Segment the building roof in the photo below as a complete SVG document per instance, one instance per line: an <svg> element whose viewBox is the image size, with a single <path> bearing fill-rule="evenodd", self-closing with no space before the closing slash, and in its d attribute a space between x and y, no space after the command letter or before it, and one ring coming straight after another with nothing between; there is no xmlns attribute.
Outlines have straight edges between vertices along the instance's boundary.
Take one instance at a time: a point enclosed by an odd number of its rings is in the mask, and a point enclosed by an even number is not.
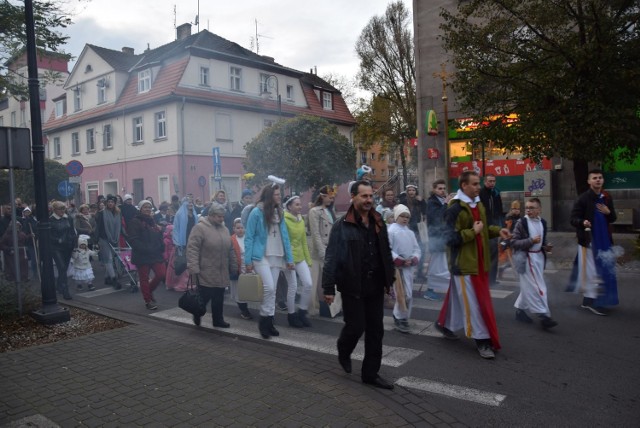
<svg viewBox="0 0 640 428"><path fill-rule="evenodd" d="M154 104L180 101L184 97L187 101L253 111L260 111L271 114L278 114L278 106L276 101L225 91L210 91L199 89L181 87L180 82L187 66L190 55L199 56L226 57L229 61L242 63L300 78L304 94L308 107L295 106L286 102L281 102L281 111L284 116L292 116L302 114L312 114L342 125L352 126L356 123L339 92L332 86L317 76L284 67L274 62L271 58L260 56L234 43L205 30L198 33L145 52L139 55L135 55L87 44L116 70L130 71L129 79L116 102L57 118L52 115L45 125L43 130L48 131L70 127L94 120L99 117L107 117L128 111L141 109ZM155 65L162 65L149 91L144 93L138 93L137 82L137 74L131 72ZM333 110L324 110L313 89L322 89L333 93Z"/></svg>

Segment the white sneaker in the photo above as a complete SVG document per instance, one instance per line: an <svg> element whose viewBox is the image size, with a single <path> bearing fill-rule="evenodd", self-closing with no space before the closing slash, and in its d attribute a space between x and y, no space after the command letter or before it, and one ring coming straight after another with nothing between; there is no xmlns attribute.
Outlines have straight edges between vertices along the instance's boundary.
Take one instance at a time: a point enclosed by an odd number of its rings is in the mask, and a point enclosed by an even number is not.
<svg viewBox="0 0 640 428"><path fill-rule="evenodd" d="M494 352L489 345L485 344L478 346L478 351L481 357L487 359L493 359L495 358L495 354Z"/></svg>

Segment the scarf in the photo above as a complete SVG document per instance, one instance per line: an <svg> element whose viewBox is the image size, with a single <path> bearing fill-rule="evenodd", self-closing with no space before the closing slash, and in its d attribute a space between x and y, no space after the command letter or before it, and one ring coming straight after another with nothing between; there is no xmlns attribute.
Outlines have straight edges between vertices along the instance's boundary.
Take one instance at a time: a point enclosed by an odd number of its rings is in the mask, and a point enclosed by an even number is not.
<svg viewBox="0 0 640 428"><path fill-rule="evenodd" d="M596 301L596 305L601 306L610 306L618 304L617 283L615 272L616 259L611 248L611 242L608 222L604 214L595 207L592 229L592 249L597 272L603 283L603 292L600 292ZM601 193L595 203L606 205L606 195Z"/></svg>
<svg viewBox="0 0 640 428"><path fill-rule="evenodd" d="M106 237L109 243L117 243L119 239L122 225L121 221L121 217L120 213L115 214L114 212L108 209L104 209L102 212L103 223Z"/></svg>
<svg viewBox="0 0 640 428"><path fill-rule="evenodd" d="M175 216L173 223L173 227L172 238L174 245L184 247L187 243L187 232L189 220L188 209L189 201L184 201ZM198 218L194 208L192 208L192 213L194 220Z"/></svg>

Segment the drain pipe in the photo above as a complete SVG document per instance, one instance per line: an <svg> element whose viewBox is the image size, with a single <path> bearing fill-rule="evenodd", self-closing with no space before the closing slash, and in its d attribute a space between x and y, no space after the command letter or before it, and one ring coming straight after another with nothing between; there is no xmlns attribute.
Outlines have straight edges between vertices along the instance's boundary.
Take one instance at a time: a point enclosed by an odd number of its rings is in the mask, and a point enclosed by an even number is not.
<svg viewBox="0 0 640 428"><path fill-rule="evenodd" d="M186 195L186 172L185 149L185 131L184 114L184 110L186 102L186 98L183 96L182 101L180 116L181 126L181 172L182 196Z"/></svg>

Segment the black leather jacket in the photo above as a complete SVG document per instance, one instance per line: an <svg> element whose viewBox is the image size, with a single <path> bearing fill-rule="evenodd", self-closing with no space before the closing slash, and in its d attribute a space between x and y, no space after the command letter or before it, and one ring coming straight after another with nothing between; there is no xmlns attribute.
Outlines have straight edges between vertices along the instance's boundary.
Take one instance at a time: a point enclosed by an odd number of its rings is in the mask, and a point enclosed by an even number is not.
<svg viewBox="0 0 640 428"><path fill-rule="evenodd" d="M362 265L363 255L366 250L366 245L362 237L362 226L357 218L355 210L351 204L347 213L336 221L331 230L325 256L322 279L322 286L326 295L335 295L335 285L341 293L357 297L361 297L363 281L368 279L362 277ZM382 284L387 292L393 283L395 274L393 264L387 230L380 214L373 209L369 211L370 221L375 221L375 228L378 239L378 248L381 258L384 280L376 282Z"/></svg>

